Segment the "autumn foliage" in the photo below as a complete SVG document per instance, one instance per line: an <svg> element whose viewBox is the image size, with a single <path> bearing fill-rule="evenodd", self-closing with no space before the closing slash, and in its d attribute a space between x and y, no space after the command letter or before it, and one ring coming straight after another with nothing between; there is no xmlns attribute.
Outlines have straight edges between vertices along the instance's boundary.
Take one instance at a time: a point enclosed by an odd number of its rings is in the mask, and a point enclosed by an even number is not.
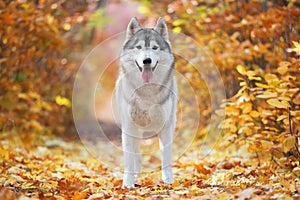
<svg viewBox="0 0 300 200"><path fill-rule="evenodd" d="M63 133L65 129L64 125L70 122L71 118L70 107L70 96L72 87L71 82L74 71L74 66L66 57L68 43L62 36L70 29L71 21L66 12L60 4L49 3L34 4L33 2L9 1L0 1L0 8L1 11L0 16L1 21L0 32L1 37L0 66L1 79L0 80L0 108L1 112L0 117L0 126L3 131L15 130L17 132L57 133Z"/></svg>
<svg viewBox="0 0 300 200"><path fill-rule="evenodd" d="M222 109L218 110L216 114L227 117L219 126L223 131L222 141L218 144L223 150L234 143L237 147L246 146L249 152L254 153L261 159L273 160L282 167L298 167L293 164L295 160L299 160L299 136L300 96L299 55L300 51L299 46L299 30L300 10L297 4L292 2L246 1L229 1L219 2L193 1L186 2L176 1L169 4L153 4L150 10L156 10L158 15L165 12L165 17L174 31L183 33L190 36L201 44L207 47L222 76L228 98L221 106ZM185 65L177 65L177 69L185 75L187 64ZM208 98L208 93L202 92L199 97L200 101ZM199 107L202 113L207 109L200 102ZM200 90L204 88L199 84L192 86Z"/></svg>
<svg viewBox="0 0 300 200"><path fill-rule="evenodd" d="M161 174L155 172L142 175L135 190L122 189L122 174L119 160L113 158L121 158L123 154L109 154L95 140L92 149L103 154L101 161L110 160L116 167L108 168L105 164L91 157L81 145L73 141L67 141L55 136L74 133L71 109L72 84L81 60L73 60L71 53L82 50L82 44L91 42L93 38L92 29L102 28L111 21L105 17L105 10L100 9L89 15L88 1L75 0L69 1L29 1L5 0L0 2L0 181L0 197L7 199L14 199L25 196L43 199L125 199L130 198L153 199L174 198L235 199L249 199L257 197L268 199L287 199L300 193L300 147L300 4L293 0L276 1L252 0L232 0L214 1L200 0L184 1L180 0L168 1L138 1L145 21L163 17L174 34L180 33L190 37L197 43L197 47L187 45L191 41L174 40L173 49L180 48L176 57L176 71L186 77L194 92L187 92L185 86L179 82L180 94L185 96L178 113L188 120L182 121L177 129L178 135L189 140L195 128L193 117L200 113L197 133L194 142L173 165L176 182L168 186L159 182ZM212 95L208 90L209 86L203 77L214 77L211 70L196 71L195 66L208 67L212 63L210 57L220 73L222 80L215 82L215 88L224 87L227 97L221 104L216 105ZM202 157L200 150L217 132L221 132L217 141L213 155ZM160 165L160 159L150 155L145 165ZM211 116L217 116L225 120L212 125ZM175 147L187 145L184 139L177 141ZM196 96L197 105L188 101ZM109 80L111 85L114 80Z"/></svg>

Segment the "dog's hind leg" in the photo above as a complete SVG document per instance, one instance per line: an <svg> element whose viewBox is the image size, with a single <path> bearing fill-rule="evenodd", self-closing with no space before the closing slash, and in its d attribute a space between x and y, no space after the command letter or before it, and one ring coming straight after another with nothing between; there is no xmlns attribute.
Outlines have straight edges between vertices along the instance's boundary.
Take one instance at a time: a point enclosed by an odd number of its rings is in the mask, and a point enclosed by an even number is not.
<svg viewBox="0 0 300 200"><path fill-rule="evenodd" d="M172 149L173 135L174 129L173 125L171 125L167 128L164 128L162 132L159 135L159 141L161 154L162 162L162 179L165 184L171 184L175 181L174 180L172 172Z"/></svg>

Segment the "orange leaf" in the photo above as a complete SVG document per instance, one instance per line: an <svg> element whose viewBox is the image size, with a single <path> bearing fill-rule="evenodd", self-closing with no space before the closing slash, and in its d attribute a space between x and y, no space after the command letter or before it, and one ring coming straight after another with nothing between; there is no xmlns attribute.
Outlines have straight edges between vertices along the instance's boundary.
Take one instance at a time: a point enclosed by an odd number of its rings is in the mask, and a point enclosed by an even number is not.
<svg viewBox="0 0 300 200"><path fill-rule="evenodd" d="M196 169L198 173L207 174L205 175L210 174L212 173L212 171L208 169L202 164L194 164L194 168Z"/></svg>
<svg viewBox="0 0 300 200"><path fill-rule="evenodd" d="M178 187L180 184L181 183L177 181L175 182L170 186L174 187Z"/></svg>
<svg viewBox="0 0 300 200"><path fill-rule="evenodd" d="M292 64L289 62L285 61L281 61L279 64L279 66L284 67L288 67Z"/></svg>
<svg viewBox="0 0 300 200"><path fill-rule="evenodd" d="M78 192L76 191L73 196L72 199L76 200L80 200L86 198L87 196L87 192L86 191L80 192Z"/></svg>
<svg viewBox="0 0 300 200"><path fill-rule="evenodd" d="M295 98L294 100L293 98L293 103L297 105L300 105L300 99L299 98Z"/></svg>
<svg viewBox="0 0 300 200"><path fill-rule="evenodd" d="M278 73L281 73L279 74L284 75L287 71L288 73L288 67L286 66L281 66L277 68Z"/></svg>
<svg viewBox="0 0 300 200"><path fill-rule="evenodd" d="M183 186L188 187L186 186L190 186L192 184L191 180L186 180L183 182Z"/></svg>

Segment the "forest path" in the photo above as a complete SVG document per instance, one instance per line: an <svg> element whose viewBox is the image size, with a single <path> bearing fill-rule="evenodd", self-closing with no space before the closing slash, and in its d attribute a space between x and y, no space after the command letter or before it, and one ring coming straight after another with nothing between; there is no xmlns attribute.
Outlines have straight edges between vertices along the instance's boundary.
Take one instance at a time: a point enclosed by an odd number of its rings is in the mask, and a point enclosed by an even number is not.
<svg viewBox="0 0 300 200"><path fill-rule="evenodd" d="M36 134L15 135L11 133L1 133L0 151L1 160L0 169L0 199L23 199L27 197L39 199L59 199L63 198L80 199L160 199L168 198L177 199L185 198L190 199L292 199L300 198L299 193L300 189L299 178L295 178L295 174L289 171L278 170L278 166L270 165L266 163L258 163L259 159L248 157L229 156L221 152L215 152L208 156L202 157L198 154L199 144L194 144L178 159L173 163L173 169L176 182L169 186L161 183L159 167L151 172L141 174L135 189L130 190L122 189L122 168L120 163L122 159L122 153L110 155L105 147L95 143L82 143L64 140L53 136L43 136ZM160 160L154 157L144 160L144 165L159 165ZM101 156L97 158L88 150L87 144L96 152L102 152Z"/></svg>

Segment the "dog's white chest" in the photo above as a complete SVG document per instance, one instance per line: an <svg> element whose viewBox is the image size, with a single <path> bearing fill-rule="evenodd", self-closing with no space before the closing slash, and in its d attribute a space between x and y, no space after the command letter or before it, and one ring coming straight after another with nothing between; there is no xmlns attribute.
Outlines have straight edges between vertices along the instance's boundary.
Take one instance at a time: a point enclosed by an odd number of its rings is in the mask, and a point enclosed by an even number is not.
<svg viewBox="0 0 300 200"><path fill-rule="evenodd" d="M133 123L139 128L146 131L154 131L158 132L162 127L164 123L166 114L165 113L163 106L159 104L156 104L148 100L143 99L139 98L134 98L129 108L130 117Z"/></svg>

